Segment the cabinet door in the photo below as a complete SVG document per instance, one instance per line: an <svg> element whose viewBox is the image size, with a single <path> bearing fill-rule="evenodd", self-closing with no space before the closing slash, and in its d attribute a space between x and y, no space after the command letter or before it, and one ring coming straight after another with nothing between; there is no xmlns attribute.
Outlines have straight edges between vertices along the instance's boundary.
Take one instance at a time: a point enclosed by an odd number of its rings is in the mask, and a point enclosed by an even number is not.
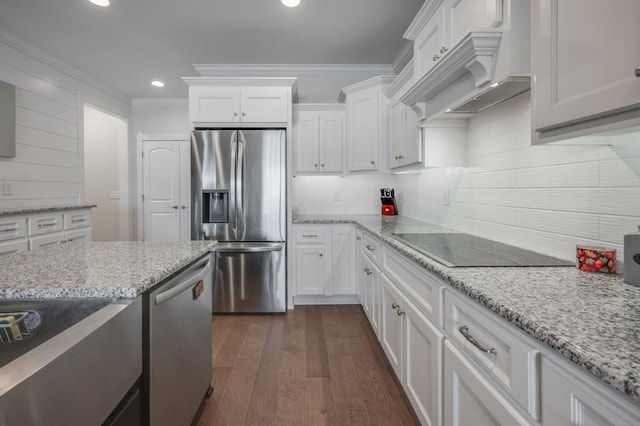
<svg viewBox="0 0 640 426"><path fill-rule="evenodd" d="M341 173L343 170L344 131L344 114L341 112L321 112L320 117L320 172Z"/></svg>
<svg viewBox="0 0 640 426"><path fill-rule="evenodd" d="M371 261L367 256L364 256L363 261L364 266L363 293L363 308L377 336L379 332L379 279L380 271Z"/></svg>
<svg viewBox="0 0 640 426"><path fill-rule="evenodd" d="M349 138L348 139L348 153L349 171L357 171L378 170L380 139L378 123L379 119L378 113L380 92L376 89L369 89L361 92L349 95L347 99L348 125Z"/></svg>
<svg viewBox="0 0 640 426"><path fill-rule="evenodd" d="M393 283L382 273L380 276L380 294L381 298L380 307L380 343L387 356L388 360L400 381L403 376L402 329L402 319L400 307L402 295Z"/></svg>
<svg viewBox="0 0 640 426"><path fill-rule="evenodd" d="M319 113L310 111L301 111L296 113L295 117L296 139L295 143L296 159L296 172L319 172L319 166L320 134Z"/></svg>
<svg viewBox="0 0 640 426"><path fill-rule="evenodd" d="M66 243L73 242L87 242L92 240L91 228L86 228L84 229L79 229L65 232L64 240Z"/></svg>
<svg viewBox="0 0 640 426"><path fill-rule="evenodd" d="M390 107L389 111L390 117L389 164L389 168L396 168L402 166L402 160L405 149L406 127L406 106L398 100L395 100L390 103Z"/></svg>
<svg viewBox="0 0 640 426"><path fill-rule="evenodd" d="M640 3L636 0L620 0L613 2L605 2L594 0L543 0L534 3L532 36L534 84L534 129L539 130L552 129L564 125L604 116L613 113L640 107L640 79L635 73L640 65Z"/></svg>
<svg viewBox="0 0 640 426"><path fill-rule="evenodd" d="M324 259L325 253L325 245L317 246L296 246L295 257L296 279L296 295L325 295L326 268Z"/></svg>
<svg viewBox="0 0 640 426"><path fill-rule="evenodd" d="M448 9L445 13L449 16L447 28L448 37L451 42L451 46L455 46L460 41L473 29L478 29L496 27L501 23L503 18L502 11L502 0L447 0L444 6Z"/></svg>
<svg viewBox="0 0 640 426"><path fill-rule="evenodd" d="M361 305L364 305L363 296L363 280L365 274L363 270L363 241L362 232L360 229L356 229L355 239L356 249L356 291L360 301Z"/></svg>
<svg viewBox="0 0 640 426"><path fill-rule="evenodd" d="M404 166L419 164L423 162L423 149L422 130L420 126L420 122L416 113L408 106L404 105L405 111L405 141L402 161Z"/></svg>
<svg viewBox="0 0 640 426"><path fill-rule="evenodd" d="M190 119L193 122L236 122L240 121L240 90L236 88L212 87L190 87L189 103Z"/></svg>
<svg viewBox="0 0 640 426"><path fill-rule="evenodd" d="M29 239L29 249L34 250L40 248L59 244L63 242L65 238L65 234L62 232L56 232L58 233L46 234L30 238Z"/></svg>
<svg viewBox="0 0 640 426"><path fill-rule="evenodd" d="M446 22L444 5L441 5L434 13L430 19L418 35L414 41L414 63L416 80L420 79L430 71L450 48L449 44L445 40L445 29Z"/></svg>
<svg viewBox="0 0 640 426"><path fill-rule="evenodd" d="M529 424L516 410L482 375L447 339L444 344L444 426L457 426L474 425L478 426L493 425L525 425Z"/></svg>
<svg viewBox="0 0 640 426"><path fill-rule="evenodd" d="M22 238L24 239L13 240L2 242L0 242L0 255L4 255L28 250L28 242L26 238Z"/></svg>
<svg viewBox="0 0 640 426"><path fill-rule="evenodd" d="M356 280L354 267L355 263L355 229L351 226L332 226L331 251L331 271L330 288L327 288L329 295L352 295L356 294Z"/></svg>
<svg viewBox="0 0 640 426"><path fill-rule="evenodd" d="M289 104L288 97L288 89L284 88L247 88L242 90L241 95L241 121L246 122L288 122L288 117Z"/></svg>
<svg viewBox="0 0 640 426"><path fill-rule="evenodd" d="M441 402L442 394L442 363L444 335L412 304L404 297L401 308L404 313L403 331L404 353L404 371L402 381L406 394L422 424L433 425L440 425L442 416Z"/></svg>

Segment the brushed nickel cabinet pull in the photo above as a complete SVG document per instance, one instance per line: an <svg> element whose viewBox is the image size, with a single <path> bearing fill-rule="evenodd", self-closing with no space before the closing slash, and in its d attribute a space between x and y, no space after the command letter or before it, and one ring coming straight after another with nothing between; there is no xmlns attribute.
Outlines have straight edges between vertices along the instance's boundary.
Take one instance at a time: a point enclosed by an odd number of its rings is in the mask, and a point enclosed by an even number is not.
<svg viewBox="0 0 640 426"><path fill-rule="evenodd" d="M497 355L497 349L489 347L482 344L474 337L470 333L467 325L459 327L460 333L471 343L483 352L490 354Z"/></svg>

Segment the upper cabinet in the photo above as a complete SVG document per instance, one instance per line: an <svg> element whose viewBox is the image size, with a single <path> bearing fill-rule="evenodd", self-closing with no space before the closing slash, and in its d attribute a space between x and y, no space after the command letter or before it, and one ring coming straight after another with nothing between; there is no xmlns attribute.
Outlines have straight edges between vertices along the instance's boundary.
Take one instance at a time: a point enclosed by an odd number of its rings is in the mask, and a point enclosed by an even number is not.
<svg viewBox="0 0 640 426"><path fill-rule="evenodd" d="M245 123L249 124L272 123L290 123L292 99L295 93L295 79L283 78L258 79L242 78L231 79L199 77L182 79L189 85L189 115L191 123L196 127L200 125Z"/></svg>
<svg viewBox="0 0 640 426"><path fill-rule="evenodd" d="M395 76L380 76L343 88L340 98L346 100L347 122L347 167L349 172L362 171L383 171L387 170L386 153L388 145L388 101L383 92L393 80Z"/></svg>
<svg viewBox="0 0 640 426"><path fill-rule="evenodd" d="M413 41L415 70L414 83L399 100L420 112L420 119L427 120L438 116L476 96L493 84L513 76L530 76L529 39L529 2L525 0L427 0L405 33L404 38Z"/></svg>
<svg viewBox="0 0 640 426"><path fill-rule="evenodd" d="M385 94L389 99L389 154L388 165L389 169L406 168L413 166L421 166L423 159L423 146L420 126L420 122L416 113L399 99L413 82L413 67L414 61L412 60L406 66L386 91Z"/></svg>
<svg viewBox="0 0 640 426"><path fill-rule="evenodd" d="M640 3L636 0L619 0L612 2L589 1L587 5L583 0L541 0L531 3L532 15L533 117L534 137L543 142L556 140L595 131L638 124L638 111L640 107Z"/></svg>
<svg viewBox="0 0 640 426"><path fill-rule="evenodd" d="M345 104L295 104L293 117L295 137L294 143L295 161L295 172L309 174L343 174L343 166L344 136Z"/></svg>

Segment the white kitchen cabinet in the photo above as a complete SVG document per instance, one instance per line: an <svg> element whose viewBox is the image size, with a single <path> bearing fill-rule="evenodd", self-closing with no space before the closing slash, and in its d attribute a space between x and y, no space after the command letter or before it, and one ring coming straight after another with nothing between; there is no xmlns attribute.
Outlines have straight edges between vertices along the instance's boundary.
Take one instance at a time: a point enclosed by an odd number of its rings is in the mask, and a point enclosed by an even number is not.
<svg viewBox="0 0 640 426"><path fill-rule="evenodd" d="M471 30L477 29L499 27L503 20L503 0L433 0L426 1L405 33L404 38L414 41L414 55L416 80L421 78L430 72L432 68L445 58L452 48L465 38Z"/></svg>
<svg viewBox="0 0 640 426"><path fill-rule="evenodd" d="M402 300L402 295L395 285L383 274L380 275L380 294L381 298L380 325L380 342L390 364L395 372L397 377L402 381L403 373L402 369L403 365L402 359L403 357L402 337L403 333L402 320L402 316L398 314Z"/></svg>
<svg viewBox="0 0 640 426"><path fill-rule="evenodd" d="M91 213L90 209L81 209L61 212L54 212L50 213L29 215L23 218L27 220L28 234L28 246L29 250L33 250L44 247L57 244L84 241L91 241L92 237L91 224Z"/></svg>
<svg viewBox="0 0 640 426"><path fill-rule="evenodd" d="M361 305L363 304L363 280L364 276L363 265L363 231L357 227L356 232L356 243L356 291L358 298Z"/></svg>
<svg viewBox="0 0 640 426"><path fill-rule="evenodd" d="M369 257L365 255L363 259L363 270L364 274L363 281L363 309L369 320L373 329L378 337L380 334L379 328L380 308L380 270Z"/></svg>
<svg viewBox="0 0 640 426"><path fill-rule="evenodd" d="M380 76L342 89L342 96L346 101L347 116L346 120L347 136L346 140L347 152L347 168L349 172L368 171L383 171L387 169L388 129L388 101L383 92L393 80L393 76Z"/></svg>
<svg viewBox="0 0 640 426"><path fill-rule="evenodd" d="M572 0L543 0L532 3L532 69L533 130L538 132L539 141L557 140L563 136L586 129L598 130L598 126L603 126L637 117L637 111L640 107L640 3L636 0L622 0L611 2Z"/></svg>
<svg viewBox="0 0 640 426"><path fill-rule="evenodd" d="M12 240L0 242L0 255L4 255L28 250L28 240L25 238L21 238L23 239Z"/></svg>
<svg viewBox="0 0 640 426"><path fill-rule="evenodd" d="M295 156L295 173L324 174L339 174L343 173L344 126L345 116L344 105L324 105L310 104L295 106L294 117L295 140L294 144Z"/></svg>
<svg viewBox="0 0 640 426"><path fill-rule="evenodd" d="M27 221L26 217L10 217L12 216L0 219L0 255L13 253L28 250L27 231Z"/></svg>
<svg viewBox="0 0 640 426"><path fill-rule="evenodd" d="M326 276L325 249L324 243L321 245L301 246L296 246L295 260L296 276L296 295L325 295Z"/></svg>
<svg viewBox="0 0 640 426"><path fill-rule="evenodd" d="M266 87L207 87L196 86L190 87L189 96L190 121L195 122L213 122L230 123L249 122L254 123L267 122L288 122L288 116L290 92L286 88L276 87L272 88Z"/></svg>
<svg viewBox="0 0 640 426"><path fill-rule="evenodd" d="M613 390L607 388L600 383L595 382L596 379L575 371L575 368L567 368L549 357L544 357L541 370L543 387L542 398L542 420L544 424L553 425L596 425L600 426L629 425L640 425L640 416L636 407L612 395Z"/></svg>
<svg viewBox="0 0 640 426"><path fill-rule="evenodd" d="M356 251L355 228L351 225L295 225L295 271L294 275L295 285L295 303L352 303L357 300L356 291Z"/></svg>
<svg viewBox="0 0 640 426"><path fill-rule="evenodd" d="M444 348L444 426L486 425L527 425L531 423L518 413L511 405L449 341L445 339Z"/></svg>

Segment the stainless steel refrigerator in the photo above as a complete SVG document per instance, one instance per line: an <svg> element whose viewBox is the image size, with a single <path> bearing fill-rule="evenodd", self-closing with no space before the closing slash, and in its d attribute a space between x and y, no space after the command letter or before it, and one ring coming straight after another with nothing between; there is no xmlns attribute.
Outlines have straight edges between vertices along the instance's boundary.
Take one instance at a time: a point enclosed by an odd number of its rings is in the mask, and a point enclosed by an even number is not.
<svg viewBox="0 0 640 426"><path fill-rule="evenodd" d="M218 240L220 245L216 248L216 267L213 286L213 313L243 313L284 312L286 308L286 141L285 130L275 129L224 130L193 130L191 143L192 239L197 240L205 239Z"/></svg>

